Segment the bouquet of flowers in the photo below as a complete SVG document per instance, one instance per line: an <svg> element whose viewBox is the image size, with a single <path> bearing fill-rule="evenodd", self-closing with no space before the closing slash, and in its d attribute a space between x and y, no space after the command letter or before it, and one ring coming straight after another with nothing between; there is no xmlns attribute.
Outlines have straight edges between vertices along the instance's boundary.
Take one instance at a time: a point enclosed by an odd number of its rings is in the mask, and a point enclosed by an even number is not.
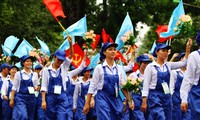
<svg viewBox="0 0 200 120"><path fill-rule="evenodd" d="M43 53L39 50L41 49L37 49L35 48L29 52L29 55L34 57L38 59L39 63L42 63L42 58L41 57L46 54L44 53Z"/></svg>
<svg viewBox="0 0 200 120"><path fill-rule="evenodd" d="M5 54L1 54L0 59L0 65L4 63L6 63L6 58L7 60L6 56L3 55Z"/></svg>
<svg viewBox="0 0 200 120"><path fill-rule="evenodd" d="M87 31L83 37L85 44L84 46L83 44L83 48L87 49L91 49L92 48L92 44L95 40L96 34L95 35L93 30L90 30L88 33Z"/></svg>
<svg viewBox="0 0 200 120"><path fill-rule="evenodd" d="M181 32L184 36L191 37L194 35L194 29L192 25L192 20L190 16L188 15L182 15L179 19L177 23L176 22L176 27L174 29L175 32L178 32L180 29L180 34Z"/></svg>
<svg viewBox="0 0 200 120"><path fill-rule="evenodd" d="M125 35L120 37L122 41L123 41L125 45L131 45L131 46L135 44L136 41L132 31L131 30L127 32L124 34Z"/></svg>
<svg viewBox="0 0 200 120"><path fill-rule="evenodd" d="M132 92L139 93L140 92L140 88L142 83L142 79L140 78L127 78L127 81L126 82L122 82L122 89L125 89L129 91L129 92L134 91Z"/></svg>

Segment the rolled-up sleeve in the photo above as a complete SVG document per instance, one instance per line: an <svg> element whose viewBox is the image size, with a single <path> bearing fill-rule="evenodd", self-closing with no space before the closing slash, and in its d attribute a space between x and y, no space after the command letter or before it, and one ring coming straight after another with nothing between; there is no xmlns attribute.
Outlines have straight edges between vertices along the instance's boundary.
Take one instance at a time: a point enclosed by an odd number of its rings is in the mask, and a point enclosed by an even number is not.
<svg viewBox="0 0 200 120"><path fill-rule="evenodd" d="M48 86L48 73L49 75L48 70L46 67L43 71L42 76L42 80L41 91L48 92L48 88L47 90Z"/></svg>
<svg viewBox="0 0 200 120"><path fill-rule="evenodd" d="M17 91L19 90L20 84L20 72L19 71L15 74L12 88L12 90Z"/></svg>
<svg viewBox="0 0 200 120"><path fill-rule="evenodd" d="M172 72L171 70L170 79L170 91L171 95L174 93L175 85L177 78L177 73L174 69Z"/></svg>
<svg viewBox="0 0 200 120"><path fill-rule="evenodd" d="M76 84L73 97L73 108L75 109L77 106L77 101L78 97L80 90L79 92L80 87L80 83L79 82L77 83Z"/></svg>

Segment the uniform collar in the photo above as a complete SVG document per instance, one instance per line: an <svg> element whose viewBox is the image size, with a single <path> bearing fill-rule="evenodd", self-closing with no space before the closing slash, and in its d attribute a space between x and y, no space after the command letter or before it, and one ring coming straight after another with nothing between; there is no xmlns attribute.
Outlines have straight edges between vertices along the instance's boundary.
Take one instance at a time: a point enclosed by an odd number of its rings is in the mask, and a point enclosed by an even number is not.
<svg viewBox="0 0 200 120"><path fill-rule="evenodd" d="M105 60L102 65L103 66L108 66L110 68L107 62ZM117 68L117 66L115 62L114 63L112 67L112 69L115 68Z"/></svg>

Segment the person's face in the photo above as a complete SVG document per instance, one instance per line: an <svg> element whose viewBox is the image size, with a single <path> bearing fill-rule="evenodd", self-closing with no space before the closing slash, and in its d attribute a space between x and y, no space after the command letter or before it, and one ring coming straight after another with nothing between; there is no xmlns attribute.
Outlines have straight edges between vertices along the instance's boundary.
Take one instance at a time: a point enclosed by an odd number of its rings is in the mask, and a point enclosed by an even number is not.
<svg viewBox="0 0 200 120"><path fill-rule="evenodd" d="M168 57L168 49L164 48L165 49L161 49L156 52L157 56L157 58L160 58L164 60Z"/></svg>
<svg viewBox="0 0 200 120"><path fill-rule="evenodd" d="M3 72L6 74L10 73L9 72L9 68L7 67L3 68L3 69L2 73Z"/></svg>
<svg viewBox="0 0 200 120"><path fill-rule="evenodd" d="M55 56L54 63L57 64L55 65L59 67L64 61L59 59L56 57Z"/></svg>
<svg viewBox="0 0 200 120"><path fill-rule="evenodd" d="M33 67L32 66L32 60L30 59L26 59L23 63L24 67L29 68Z"/></svg>
<svg viewBox="0 0 200 120"><path fill-rule="evenodd" d="M14 68L11 68L9 72L11 76L12 75L15 75L16 71L17 73L17 68L13 67Z"/></svg>
<svg viewBox="0 0 200 120"><path fill-rule="evenodd" d="M146 66L150 63L148 62L140 62L140 68L144 70L145 70Z"/></svg>
<svg viewBox="0 0 200 120"><path fill-rule="evenodd" d="M90 71L85 71L83 74L84 76L89 78L90 76Z"/></svg>
<svg viewBox="0 0 200 120"><path fill-rule="evenodd" d="M114 59L116 56L116 48L112 46L108 48L104 51L104 55L107 57L105 58L109 58Z"/></svg>
<svg viewBox="0 0 200 120"><path fill-rule="evenodd" d="M42 69L36 69L35 72L39 74L41 70Z"/></svg>

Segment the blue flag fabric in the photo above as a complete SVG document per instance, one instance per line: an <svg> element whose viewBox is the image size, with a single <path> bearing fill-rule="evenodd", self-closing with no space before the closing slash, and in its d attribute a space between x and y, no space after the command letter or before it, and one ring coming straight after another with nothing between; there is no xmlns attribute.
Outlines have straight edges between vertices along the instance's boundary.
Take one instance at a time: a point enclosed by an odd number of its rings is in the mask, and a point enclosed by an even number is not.
<svg viewBox="0 0 200 120"><path fill-rule="evenodd" d="M4 56L8 57L9 56L13 56L13 54L11 50L9 49L11 48L6 47L2 45L1 45L4 55Z"/></svg>
<svg viewBox="0 0 200 120"><path fill-rule="evenodd" d="M150 51L149 50L149 54L153 54L154 50L156 46L156 40L154 40L154 42Z"/></svg>
<svg viewBox="0 0 200 120"><path fill-rule="evenodd" d="M6 47L10 49L12 51L15 47L19 40L18 38L12 35L8 36L10 37L7 37L4 43L4 47Z"/></svg>
<svg viewBox="0 0 200 120"><path fill-rule="evenodd" d="M83 18L78 21L67 28L66 31L67 31L69 35L74 36L85 36L83 35L87 32L87 28L86 17L85 15ZM63 37L66 38L67 36L66 32L64 30L63 35Z"/></svg>
<svg viewBox="0 0 200 120"><path fill-rule="evenodd" d="M166 38L170 36L179 34L180 30L179 29L176 33L174 30L175 26L176 28L176 23L177 23L181 15L184 15L185 13L182 0L181 0L179 4L174 10L170 19L168 26L168 31L166 32L162 32L160 35L161 38Z"/></svg>
<svg viewBox="0 0 200 120"><path fill-rule="evenodd" d="M123 70L124 71L122 71L124 75L124 79L126 80L127 78L126 71L125 73L124 67L120 58L120 62L119 60L121 67L122 65Z"/></svg>
<svg viewBox="0 0 200 120"><path fill-rule="evenodd" d="M20 58L24 55L29 55L29 53L32 49L33 51L33 46L31 45L24 39L18 47L15 53L13 54L16 56Z"/></svg>
<svg viewBox="0 0 200 120"><path fill-rule="evenodd" d="M36 38L40 45L41 46L40 51L47 54L49 56L50 56L50 52L49 48L46 43L42 41L36 36Z"/></svg>
<svg viewBox="0 0 200 120"><path fill-rule="evenodd" d="M125 33L129 31L133 31L133 26L129 15L128 12L123 22L119 32L116 38L115 43L119 44L117 45L119 46L115 49L117 50L121 49L124 45L124 42L122 41L120 37L124 35Z"/></svg>
<svg viewBox="0 0 200 120"><path fill-rule="evenodd" d="M98 64L100 60L100 54L99 53L97 54L90 59L91 62L90 63L88 67L91 68L95 68Z"/></svg>
<svg viewBox="0 0 200 120"><path fill-rule="evenodd" d="M67 38L61 45L59 48L61 50L65 50L69 49L70 46ZM70 36L72 37L72 44L75 44L75 40L74 36Z"/></svg>

